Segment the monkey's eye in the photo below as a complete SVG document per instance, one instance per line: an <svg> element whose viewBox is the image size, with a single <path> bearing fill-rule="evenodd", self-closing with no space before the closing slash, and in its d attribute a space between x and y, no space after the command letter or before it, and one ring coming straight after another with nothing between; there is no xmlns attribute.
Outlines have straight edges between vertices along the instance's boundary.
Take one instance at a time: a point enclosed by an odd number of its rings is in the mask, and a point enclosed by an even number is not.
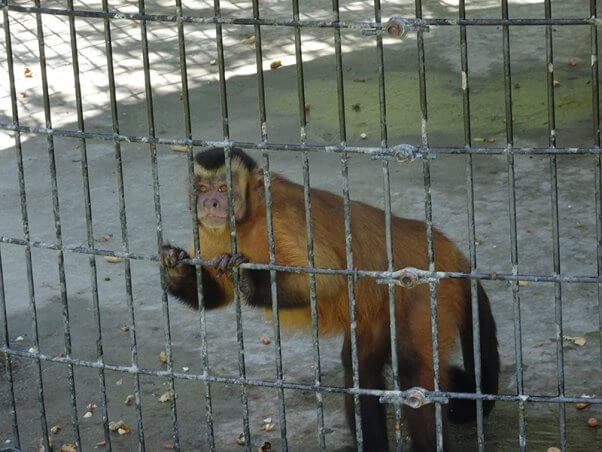
<svg viewBox="0 0 602 452"><path fill-rule="evenodd" d="M218 191L221 192L226 192L227 190L227 186L223 184L219 186Z"/></svg>
<svg viewBox="0 0 602 452"><path fill-rule="evenodd" d="M199 192L200 192L204 193L208 191L208 190L207 186L203 185L200 185L198 188Z"/></svg>

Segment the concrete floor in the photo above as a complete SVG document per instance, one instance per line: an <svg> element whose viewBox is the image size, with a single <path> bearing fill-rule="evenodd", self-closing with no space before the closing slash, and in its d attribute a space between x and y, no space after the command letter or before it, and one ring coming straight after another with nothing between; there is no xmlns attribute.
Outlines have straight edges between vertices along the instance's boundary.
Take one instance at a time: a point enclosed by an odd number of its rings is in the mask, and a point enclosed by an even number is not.
<svg viewBox="0 0 602 452"><path fill-rule="evenodd" d="M593 276L596 272L594 186L595 162L593 157L565 156L558 159L561 272ZM558 146L591 146L590 28L558 26L554 34L557 130ZM434 27L425 35L430 142L434 145L464 145L458 29L451 27ZM515 27L511 35L515 146L547 146L546 67L543 27ZM548 157L520 156L515 159L520 273L551 274L552 270L552 234ZM473 138L493 147L505 145L502 32L493 26L468 30ZM597 287L586 284L562 284L564 334L586 338L585 346L564 342L566 390L569 395L602 394ZM511 272L506 159L501 156L474 157L479 271ZM373 39L351 29L343 32L344 68L348 141L352 144L379 145L378 80ZM554 286L546 282L521 287L525 393L556 395L556 353L554 318ZM286 27L262 28L269 141L299 143L293 30ZM328 29L303 29L305 84L309 113L309 142L333 145L339 141L332 34ZM385 62L389 143L419 143L420 127L415 33L403 41L385 40ZM193 136L221 140L221 119L213 26L186 25ZM254 48L239 42L253 33L252 27L224 27L231 139L246 141L260 140ZM148 23L156 128L159 136L178 137L184 133L176 26ZM116 20L112 24L120 129L123 134L147 134L139 27L130 21ZM149 146L122 144L130 245L134 253L156 254L156 237ZM102 20L76 20L87 131L111 132ZM158 355L165 347L158 266L147 261L131 261L140 366L161 369ZM43 104L34 15L10 13L17 88L21 124L44 125ZM43 16L53 126L75 129L76 116L67 18ZM465 157L438 157L432 161L434 223L467 252ZM121 250L113 145L109 141L87 141L95 237L112 233L112 239L97 246ZM128 323L123 266L97 259L103 342L107 364L130 364L129 335L120 328ZM55 241L45 136L22 135L30 232L34 240ZM32 249L41 352L57 355L64 350L62 311L55 251ZM65 253L73 357L95 361L95 330L88 259L84 254ZM84 244L86 235L80 168L80 141L56 137L55 143L63 237L66 244ZM192 235L187 207L185 154L158 147L164 238L185 246ZM32 336L23 246L1 245L11 347L29 350ZM34 450L41 435L35 362L16 358L14 372L22 450ZM496 318L502 358L501 393L515 393L514 323L511 292L505 282L485 283ZM219 376L238 376L235 311L230 307L207 315L210 371ZM13 134L2 131L0 135L0 235L22 237ZM182 450L206 450L204 387L198 383L176 381L177 404ZM56 445L73 442L66 366L41 363L48 423L64 428L53 438ZM170 316L175 368L201 373L199 318L170 299ZM160 450L171 441L170 405L157 401L167 384L161 378L141 377L146 450ZM422 162L391 165L393 210L397 216L424 218ZM247 376L274 379L273 347L260 344L261 335L273 336L272 324L256 311L243 309ZM243 431L238 388L212 384L217 450L240 450L234 439ZM288 437L290 450L312 450L316 442L315 397L310 393L286 391ZM88 402L101 403L97 370L76 368L75 383L83 449L89 450L103 438L99 408L91 418L83 418ZM122 403L133 390L133 377L107 371L109 420L123 420L135 430L128 435L112 436L114 451L136 450L135 409ZM282 346L285 379L309 384L313 379L311 337L303 331L284 332ZM557 405L531 404L527 406L527 443L532 451L559 445ZM383 203L381 163L360 157L350 159L351 197L379 206ZM487 423L488 450L518 450L518 410L514 403L498 403ZM261 420L269 416L278 423L278 399L273 389L249 388L250 425L254 446L269 440L279 451L279 431L260 432ZM567 432L570 451L600 451L602 432L586 427L587 417L602 417L602 406L579 411L567 404ZM348 449L354 442L346 426L340 396L324 397L328 450ZM334 155L311 155L312 185L341 193L340 160ZM338 361L340 338L321 338L323 384L342 385L342 369ZM0 39L0 123L12 121L4 33ZM272 169L301 182L300 155L272 152ZM5 378L0 379L0 440L11 445L8 387ZM342 2L343 20L372 21L372 2ZM511 17L543 17L543 2L535 0L511 1ZM588 17L588 1L578 0L553 6L556 17ZM456 1L425 1L426 17L457 17ZM498 1L467 2L471 17L500 17ZM330 4L312 0L302 4L302 18L330 18ZM262 17L288 18L291 14L288 2L261 1ZM413 14L413 1L383 2L383 17ZM251 2L223 2L224 16L251 17ZM453 429L454 442L469 450L475 447L474 429L464 427ZM212 15L212 1L187 2L186 14ZM146 4L149 13L174 13L173 2L153 1ZM111 8L134 13L133 2L111 2ZM99 1L76 2L76 7L100 9ZM282 60L282 68L268 70L273 59ZM64 2L51 0L44 5L62 9ZM31 79L24 76L25 65L33 71Z"/></svg>

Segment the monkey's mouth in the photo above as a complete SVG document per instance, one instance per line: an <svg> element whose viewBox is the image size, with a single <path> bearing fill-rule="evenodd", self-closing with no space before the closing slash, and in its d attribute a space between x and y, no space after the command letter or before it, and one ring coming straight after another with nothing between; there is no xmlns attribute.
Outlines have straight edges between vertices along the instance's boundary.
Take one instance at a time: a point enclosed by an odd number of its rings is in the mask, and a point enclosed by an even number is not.
<svg viewBox="0 0 602 452"><path fill-rule="evenodd" d="M200 218L200 221L203 225L211 227L223 226L227 223L228 219L228 215L222 215L206 214Z"/></svg>

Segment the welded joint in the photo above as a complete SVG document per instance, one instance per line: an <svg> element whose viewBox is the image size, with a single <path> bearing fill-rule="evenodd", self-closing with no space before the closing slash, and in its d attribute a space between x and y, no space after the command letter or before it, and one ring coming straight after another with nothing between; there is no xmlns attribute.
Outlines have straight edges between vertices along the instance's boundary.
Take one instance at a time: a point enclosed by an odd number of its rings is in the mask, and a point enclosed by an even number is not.
<svg viewBox="0 0 602 452"><path fill-rule="evenodd" d="M390 277L384 278L377 278L376 281L378 284L397 285L409 289L413 288L421 284L432 283L438 283L440 279L438 276L434 275L430 272L412 267L407 267L400 270L393 272Z"/></svg>
<svg viewBox="0 0 602 452"><path fill-rule="evenodd" d="M389 147L389 148L380 152L378 152L371 155L371 159L394 159L401 163L409 163L416 159L430 158L434 159L437 155L429 151L428 148L420 147L404 143Z"/></svg>
<svg viewBox="0 0 602 452"><path fill-rule="evenodd" d="M380 28L363 29L361 33L366 36L370 35L386 35L395 38L404 39L409 31L429 31L430 29L428 24L423 19L417 18L406 18L397 16L393 16Z"/></svg>
<svg viewBox="0 0 602 452"><path fill-rule="evenodd" d="M384 395L379 398L379 403L385 403L402 404L410 407L416 409L428 404L435 403L448 404L449 400L447 397L430 394L424 388L418 387L414 387L404 391L398 392L394 392Z"/></svg>

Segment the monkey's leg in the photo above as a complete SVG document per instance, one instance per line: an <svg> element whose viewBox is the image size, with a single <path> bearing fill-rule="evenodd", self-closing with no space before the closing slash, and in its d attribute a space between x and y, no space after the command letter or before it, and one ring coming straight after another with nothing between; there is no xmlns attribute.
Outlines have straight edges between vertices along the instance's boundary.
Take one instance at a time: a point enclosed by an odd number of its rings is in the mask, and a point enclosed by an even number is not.
<svg viewBox="0 0 602 452"><path fill-rule="evenodd" d="M429 404L417 409L407 407L404 410L405 416L413 443L413 450L416 452L431 452L436 451L435 404ZM425 366L423 363L417 362L417 356L409 357L400 354L400 358L399 373L402 390L418 386L428 389L433 389L433 371L431 366ZM443 450L447 452L451 450L447 438L447 405L442 405L443 435ZM446 383L442 381L442 388L446 387Z"/></svg>
<svg viewBox="0 0 602 452"><path fill-rule="evenodd" d="M384 451L388 450L388 444L385 414L385 408L375 396L360 396L360 409L362 421L362 427L364 450L370 452ZM358 337L358 348L360 388L371 389L385 389L385 381L383 373L387 353L386 346L382 348L374 347L370 350L368 344L362 344ZM353 376L351 356L351 345L350 336L346 333L341 354L344 369L345 387L353 387ZM353 395L345 395L345 403L347 420L351 431L355 433L355 421Z"/></svg>

